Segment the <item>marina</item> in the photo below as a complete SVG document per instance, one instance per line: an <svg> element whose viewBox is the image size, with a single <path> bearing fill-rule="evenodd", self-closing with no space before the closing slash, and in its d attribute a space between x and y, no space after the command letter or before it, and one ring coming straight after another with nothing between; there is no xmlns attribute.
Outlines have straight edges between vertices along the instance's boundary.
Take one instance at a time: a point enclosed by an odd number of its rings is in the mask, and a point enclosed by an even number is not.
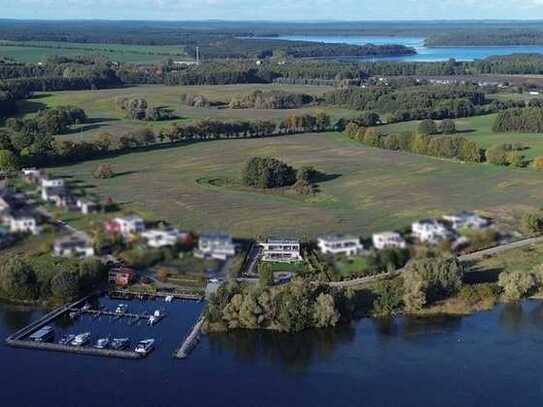
<svg viewBox="0 0 543 407"><path fill-rule="evenodd" d="M188 332L191 326L176 326L174 321L163 329L162 325L167 323L175 311L193 307L186 302L172 297L166 301L166 297L141 298L125 293L122 300L101 294L86 297L71 304L65 305L50 312L7 337L5 343L11 347L126 359L141 359L161 349L163 344L173 332L177 332L184 327ZM190 304L196 305L201 303L192 300ZM169 353L174 349L173 345L169 349Z"/></svg>

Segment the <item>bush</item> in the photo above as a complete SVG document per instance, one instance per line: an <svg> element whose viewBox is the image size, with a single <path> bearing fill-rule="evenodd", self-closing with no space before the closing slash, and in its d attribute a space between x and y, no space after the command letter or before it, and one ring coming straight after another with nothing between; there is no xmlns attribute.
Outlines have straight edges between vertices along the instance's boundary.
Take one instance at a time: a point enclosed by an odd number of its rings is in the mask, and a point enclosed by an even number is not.
<svg viewBox="0 0 543 407"><path fill-rule="evenodd" d="M437 133L437 128L436 124L433 120L429 119L425 119L427 120L423 120L418 124L417 129L417 134L422 135L432 135Z"/></svg>
<svg viewBox="0 0 543 407"><path fill-rule="evenodd" d="M532 164L533 168L537 170L543 170L543 157L537 157L533 160Z"/></svg>
<svg viewBox="0 0 543 407"><path fill-rule="evenodd" d="M112 178L114 175L112 168L109 164L105 163L103 163L98 166L94 172L94 177L99 179L103 179Z"/></svg>
<svg viewBox="0 0 543 407"><path fill-rule="evenodd" d="M500 287L504 290L504 296L509 300L515 301L520 299L532 291L537 285L537 281L532 273L523 271L511 271L509 272L504 272L500 273L498 283Z"/></svg>
<svg viewBox="0 0 543 407"><path fill-rule="evenodd" d="M520 223L520 227L522 232L528 235L537 234L543 232L543 210L539 210L530 213L526 213L522 215Z"/></svg>
<svg viewBox="0 0 543 407"><path fill-rule="evenodd" d="M455 134L456 132L456 126L454 121L450 119L446 119L440 122L439 129L442 134L448 135Z"/></svg>

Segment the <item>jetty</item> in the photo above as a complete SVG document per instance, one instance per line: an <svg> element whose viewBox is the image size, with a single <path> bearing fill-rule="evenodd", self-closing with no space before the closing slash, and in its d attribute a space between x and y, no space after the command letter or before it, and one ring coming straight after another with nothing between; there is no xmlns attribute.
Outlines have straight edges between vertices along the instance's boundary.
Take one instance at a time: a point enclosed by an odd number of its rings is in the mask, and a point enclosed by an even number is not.
<svg viewBox="0 0 543 407"><path fill-rule="evenodd" d="M185 359L199 342L201 329L205 319L201 316L191 330L181 345L179 346L174 355L176 359Z"/></svg>
<svg viewBox="0 0 543 407"><path fill-rule="evenodd" d="M181 300L198 301L198 302L202 301L205 297L204 295L200 294L185 292L169 292L163 291L153 292L139 291L124 289L117 289L109 292L109 296L112 298L127 299L136 298L147 299L164 298L171 297L175 299Z"/></svg>

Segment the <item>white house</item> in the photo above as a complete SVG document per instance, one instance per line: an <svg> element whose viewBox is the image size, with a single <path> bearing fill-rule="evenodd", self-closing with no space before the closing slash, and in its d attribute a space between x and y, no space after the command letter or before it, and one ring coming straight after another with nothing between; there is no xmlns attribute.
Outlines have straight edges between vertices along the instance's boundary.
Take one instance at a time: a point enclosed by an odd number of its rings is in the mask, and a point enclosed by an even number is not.
<svg viewBox="0 0 543 407"><path fill-rule="evenodd" d="M9 226L10 233L30 233L34 235L39 235L40 231L37 220L33 216L29 214L9 214L4 219L5 223Z"/></svg>
<svg viewBox="0 0 543 407"><path fill-rule="evenodd" d="M23 175L23 176L28 182L37 183L41 182L42 177L42 173L41 170L34 168L23 168L21 171Z"/></svg>
<svg viewBox="0 0 543 407"><path fill-rule="evenodd" d="M320 251L324 254L331 254L335 255L342 254L349 256L355 255L364 249L363 245L360 243L360 239L357 237L349 235L331 235L327 236L321 237L317 240Z"/></svg>
<svg viewBox="0 0 543 407"><path fill-rule="evenodd" d="M149 247L158 248L170 246L175 246L182 239L188 235L174 228L169 228L167 229L156 229L148 230L142 233L141 232L141 237L146 240L146 242Z"/></svg>
<svg viewBox="0 0 543 407"><path fill-rule="evenodd" d="M41 184L42 188L63 187L64 187L65 183L63 179L59 178L42 178L41 180Z"/></svg>
<svg viewBox="0 0 543 407"><path fill-rule="evenodd" d="M118 225L118 230L121 235L126 236L134 234L139 234L145 231L145 224L144 220L140 217L133 215L125 217L117 217L112 221Z"/></svg>
<svg viewBox="0 0 543 407"><path fill-rule="evenodd" d="M227 258L235 255L235 247L231 235L216 233L218 234L206 234L200 235L198 243L198 248L194 252L194 256L202 258L212 258L222 260L226 260Z"/></svg>
<svg viewBox="0 0 543 407"><path fill-rule="evenodd" d="M70 195L66 189L62 186L41 186L41 197L43 201L56 203L54 205L61 206L67 206ZM63 205L64 202L67 205Z"/></svg>
<svg viewBox="0 0 543 407"><path fill-rule="evenodd" d="M93 247L88 240L74 235L70 235L56 240L54 244L53 251L55 256L64 257L89 257L94 256L95 252Z"/></svg>
<svg viewBox="0 0 543 407"><path fill-rule="evenodd" d="M412 224L412 230L413 236L417 238L420 242L425 243L432 244L436 244L444 240L449 240L453 237L453 233L442 223L435 220L422 220Z"/></svg>
<svg viewBox="0 0 543 407"><path fill-rule="evenodd" d="M80 209L81 213L86 215L87 214L94 213L98 211L98 205L93 201L85 199L78 199L76 202L76 206Z"/></svg>
<svg viewBox="0 0 543 407"><path fill-rule="evenodd" d="M402 248L400 249L406 248L406 242L404 238L397 232L383 232L381 233L373 234L372 239L373 245L376 249L380 250L388 248Z"/></svg>
<svg viewBox="0 0 543 407"><path fill-rule="evenodd" d="M489 220L479 216L472 212L468 212L464 211L457 214L443 216L442 218L449 223L454 230L465 229L463 228L477 229L481 229L489 226Z"/></svg>
<svg viewBox="0 0 543 407"><path fill-rule="evenodd" d="M261 260L268 262L284 262L289 263L303 261L300 251L300 243L298 240L288 239L268 239L267 241L259 243L259 244L262 249L262 253Z"/></svg>

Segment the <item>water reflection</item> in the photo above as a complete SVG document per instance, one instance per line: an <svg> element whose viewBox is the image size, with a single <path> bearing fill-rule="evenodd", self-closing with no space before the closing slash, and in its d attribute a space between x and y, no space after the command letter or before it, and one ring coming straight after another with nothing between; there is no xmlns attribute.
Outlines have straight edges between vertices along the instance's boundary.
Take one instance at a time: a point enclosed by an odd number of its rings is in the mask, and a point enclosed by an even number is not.
<svg viewBox="0 0 543 407"><path fill-rule="evenodd" d="M508 331L513 332L518 332L523 325L527 322L524 315L523 310L523 304L519 302L513 302L511 303L507 303L502 306L498 318L498 320L501 326Z"/></svg>
<svg viewBox="0 0 543 407"><path fill-rule="evenodd" d="M233 353L238 361L246 363L254 363L260 356L274 362L279 361L286 369L294 371L304 371L313 363L328 360L339 346L351 343L355 337L355 331L352 326L346 325L333 329L309 330L294 334L290 334L262 331L239 330L231 333L209 336L209 344L212 352L222 353L226 351Z"/></svg>
<svg viewBox="0 0 543 407"><path fill-rule="evenodd" d="M0 306L0 317L3 322L3 324L7 329L9 331L16 331L28 324L34 319L34 315L35 311L31 309L26 307L6 306Z"/></svg>

